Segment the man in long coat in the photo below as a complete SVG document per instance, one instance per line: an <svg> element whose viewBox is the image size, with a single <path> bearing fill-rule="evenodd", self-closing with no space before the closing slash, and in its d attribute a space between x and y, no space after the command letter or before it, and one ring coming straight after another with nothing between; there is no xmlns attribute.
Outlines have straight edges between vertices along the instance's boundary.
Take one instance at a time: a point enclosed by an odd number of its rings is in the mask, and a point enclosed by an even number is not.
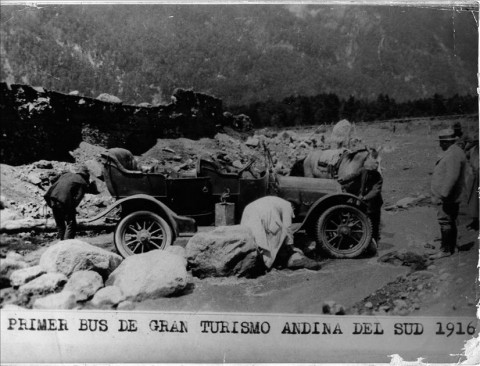
<svg viewBox="0 0 480 366"><path fill-rule="evenodd" d="M441 247L439 252L430 257L434 259L445 257L454 254L456 248L457 238L457 226L456 222L464 188L464 177L466 165L466 157L464 152L460 146L456 143L457 137L452 129L446 129L439 132L439 143L441 148L444 152L443 156L438 160L435 166L432 178L431 185L432 203L437 205L437 217L441 232Z"/></svg>
<svg viewBox="0 0 480 366"><path fill-rule="evenodd" d="M95 187L89 183L89 172L87 166L81 166L76 173L65 173L50 187L44 197L48 206L51 207L56 224L58 233L57 237L61 240L72 239L76 236L76 208L80 203L86 193L98 193Z"/></svg>

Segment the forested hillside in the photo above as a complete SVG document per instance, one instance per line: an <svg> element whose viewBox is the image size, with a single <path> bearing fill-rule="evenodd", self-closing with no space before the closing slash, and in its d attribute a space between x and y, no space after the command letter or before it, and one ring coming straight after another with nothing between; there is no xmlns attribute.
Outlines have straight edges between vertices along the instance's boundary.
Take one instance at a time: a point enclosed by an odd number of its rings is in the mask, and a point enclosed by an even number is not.
<svg viewBox="0 0 480 366"><path fill-rule="evenodd" d="M9 6L2 6L0 35L1 81L38 85L62 92L78 90L80 94L93 97L105 92L115 95L130 104L145 102L158 103L167 102L175 87L189 88L221 98L228 105L246 105L271 99L279 101L290 96L310 96L333 93L339 97L375 100L382 94L401 102L430 97L436 93L446 97L476 93L478 43L475 13L440 9L384 6L370 7L250 5L138 5L80 6L51 5L38 8Z"/></svg>
<svg viewBox="0 0 480 366"><path fill-rule="evenodd" d="M353 122L365 122L400 119L405 120L409 118L455 115L478 114L478 97L474 95L460 96L456 95L445 99L442 95L435 94L431 97L398 103L387 95L380 94L377 99L372 101L361 99L355 99L352 95L348 99L340 98L335 94L321 94L309 97L302 96L288 97L281 101L269 100L265 102L258 102L247 105L233 106L229 109L234 113L249 115L254 126L258 128L267 126L280 127L327 124L335 123L342 119L347 119Z"/></svg>

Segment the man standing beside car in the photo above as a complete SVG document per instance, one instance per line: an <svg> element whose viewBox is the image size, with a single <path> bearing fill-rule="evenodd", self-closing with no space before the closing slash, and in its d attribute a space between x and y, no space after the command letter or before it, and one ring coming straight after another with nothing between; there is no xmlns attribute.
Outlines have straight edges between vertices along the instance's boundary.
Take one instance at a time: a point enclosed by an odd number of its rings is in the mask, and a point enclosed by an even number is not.
<svg viewBox="0 0 480 366"><path fill-rule="evenodd" d="M338 180L345 192L358 196L367 205L367 214L369 217L372 224L372 238L375 242L373 247L376 248L380 240L381 208L383 204L382 192L383 178L378 169L379 165L378 160L368 157L363 166L358 172Z"/></svg>
<svg viewBox="0 0 480 366"><path fill-rule="evenodd" d="M432 203L437 205L437 217L441 232L441 247L439 252L432 255L430 259L436 259L449 256L455 253L457 241L457 219L464 186L464 174L466 166L466 157L464 152L460 146L456 144L457 138L453 129L445 129L440 131L438 140L444 155L436 163L433 173L431 184Z"/></svg>

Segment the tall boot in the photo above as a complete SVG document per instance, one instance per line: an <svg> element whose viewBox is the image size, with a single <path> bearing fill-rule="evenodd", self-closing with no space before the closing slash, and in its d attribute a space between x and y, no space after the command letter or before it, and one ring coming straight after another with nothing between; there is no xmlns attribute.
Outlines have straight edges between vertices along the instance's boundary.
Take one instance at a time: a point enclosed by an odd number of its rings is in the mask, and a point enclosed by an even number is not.
<svg viewBox="0 0 480 366"><path fill-rule="evenodd" d="M450 255L450 244L449 246L450 239L451 233L450 235L450 230L447 230L441 229L441 246L439 251L429 256L430 259L437 259L445 257Z"/></svg>
<svg viewBox="0 0 480 366"><path fill-rule="evenodd" d="M441 246L440 250L444 252L449 252L450 250L450 239L451 235L450 230L441 229Z"/></svg>
<svg viewBox="0 0 480 366"><path fill-rule="evenodd" d="M457 227L455 226L453 226L451 230L449 230L447 235L448 237L448 243L447 241L448 246L448 250L452 256L455 252L457 247Z"/></svg>

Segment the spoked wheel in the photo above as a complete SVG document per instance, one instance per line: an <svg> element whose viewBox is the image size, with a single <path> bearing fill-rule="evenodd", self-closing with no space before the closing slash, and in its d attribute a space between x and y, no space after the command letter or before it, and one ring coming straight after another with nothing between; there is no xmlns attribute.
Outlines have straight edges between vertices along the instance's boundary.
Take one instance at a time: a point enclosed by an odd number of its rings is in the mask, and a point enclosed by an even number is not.
<svg viewBox="0 0 480 366"><path fill-rule="evenodd" d="M114 242L118 252L124 257L143 253L157 249L164 249L172 244L173 238L173 233L171 228L165 220L161 216L149 211L138 211L130 214L123 218L118 224L115 231Z"/></svg>
<svg viewBox="0 0 480 366"><path fill-rule="evenodd" d="M356 207L345 205L339 205L328 208L318 219L315 232L317 244L320 250L329 256L335 258L354 258L360 255L368 246L372 237L372 227L371 222L367 215Z"/></svg>

